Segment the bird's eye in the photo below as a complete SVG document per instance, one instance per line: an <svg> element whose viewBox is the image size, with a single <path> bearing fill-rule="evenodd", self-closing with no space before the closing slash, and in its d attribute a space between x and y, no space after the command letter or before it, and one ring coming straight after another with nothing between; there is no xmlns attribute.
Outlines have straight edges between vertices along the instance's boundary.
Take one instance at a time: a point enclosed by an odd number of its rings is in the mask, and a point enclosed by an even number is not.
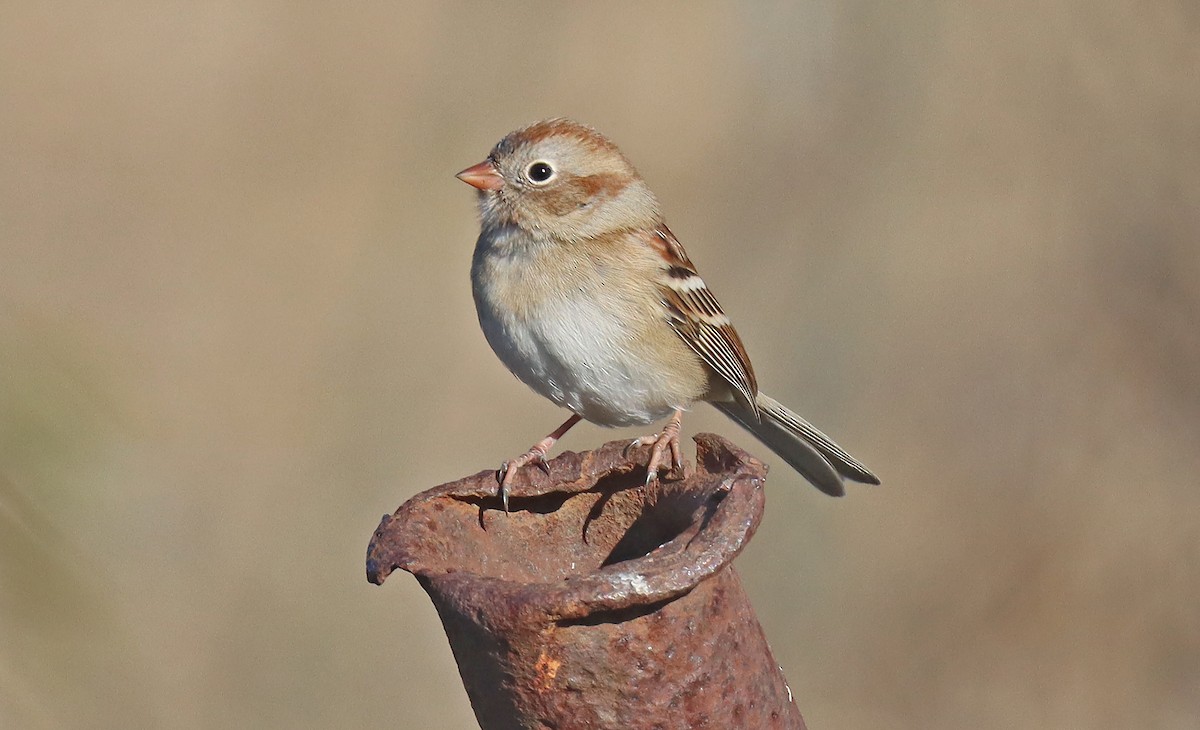
<svg viewBox="0 0 1200 730"><path fill-rule="evenodd" d="M527 170L527 176L530 181L536 184L540 184L548 182L554 176L554 170L548 163L541 161L531 163Z"/></svg>

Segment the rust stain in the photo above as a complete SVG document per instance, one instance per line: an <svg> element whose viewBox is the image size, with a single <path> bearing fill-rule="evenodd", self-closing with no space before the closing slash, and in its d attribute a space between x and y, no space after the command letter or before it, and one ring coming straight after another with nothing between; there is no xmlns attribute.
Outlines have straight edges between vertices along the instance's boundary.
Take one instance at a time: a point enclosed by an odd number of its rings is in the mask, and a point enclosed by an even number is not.
<svg viewBox="0 0 1200 730"><path fill-rule="evenodd" d="M562 662L543 653L539 658L535 666L535 671L538 676L538 687L544 691L549 690L553 687L554 681Z"/></svg>

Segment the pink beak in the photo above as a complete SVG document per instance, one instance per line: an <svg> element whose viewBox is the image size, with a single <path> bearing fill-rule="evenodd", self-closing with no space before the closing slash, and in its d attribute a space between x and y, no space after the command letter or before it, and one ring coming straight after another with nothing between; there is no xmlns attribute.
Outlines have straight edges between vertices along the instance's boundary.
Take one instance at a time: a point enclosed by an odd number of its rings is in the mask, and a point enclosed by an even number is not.
<svg viewBox="0 0 1200 730"><path fill-rule="evenodd" d="M490 160L485 161L465 169L458 173L456 177L466 183L482 191L493 191L498 190L504 185L504 181Z"/></svg>

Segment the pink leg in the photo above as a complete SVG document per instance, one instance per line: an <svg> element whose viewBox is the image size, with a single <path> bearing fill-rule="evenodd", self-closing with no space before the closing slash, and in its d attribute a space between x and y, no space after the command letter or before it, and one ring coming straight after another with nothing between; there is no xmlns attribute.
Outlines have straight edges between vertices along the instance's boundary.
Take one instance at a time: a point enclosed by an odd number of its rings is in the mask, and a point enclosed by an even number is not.
<svg viewBox="0 0 1200 730"><path fill-rule="evenodd" d="M676 409L674 413L662 431L657 434L637 439L630 446L635 446L652 443L653 445L647 467L647 474L646 485L658 478L658 470L664 465L664 457L669 449L670 457L670 464L674 470L681 473L683 466L683 461L679 439L681 429L682 409Z"/></svg>
<svg viewBox="0 0 1200 730"><path fill-rule="evenodd" d="M509 512L509 501L508 492L513 476L520 467L529 464L535 464L540 466L549 474L544 460L546 455L556 442L568 431L582 419L580 415L574 414L557 429L533 446L525 453L510 461L505 462L498 471L499 489L505 512Z"/></svg>

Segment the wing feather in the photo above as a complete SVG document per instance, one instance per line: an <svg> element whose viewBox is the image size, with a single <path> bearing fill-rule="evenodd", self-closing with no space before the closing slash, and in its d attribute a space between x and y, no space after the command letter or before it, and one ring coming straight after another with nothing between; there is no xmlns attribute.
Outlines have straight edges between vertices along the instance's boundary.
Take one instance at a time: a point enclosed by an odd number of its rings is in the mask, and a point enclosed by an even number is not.
<svg viewBox="0 0 1200 730"><path fill-rule="evenodd" d="M731 322L712 293L697 272L682 246L665 225L661 225L655 232L654 244L665 260L660 283L664 302L668 309L670 323L676 332L704 361L713 371L731 386L736 394L758 415L756 378L744 346Z"/></svg>

